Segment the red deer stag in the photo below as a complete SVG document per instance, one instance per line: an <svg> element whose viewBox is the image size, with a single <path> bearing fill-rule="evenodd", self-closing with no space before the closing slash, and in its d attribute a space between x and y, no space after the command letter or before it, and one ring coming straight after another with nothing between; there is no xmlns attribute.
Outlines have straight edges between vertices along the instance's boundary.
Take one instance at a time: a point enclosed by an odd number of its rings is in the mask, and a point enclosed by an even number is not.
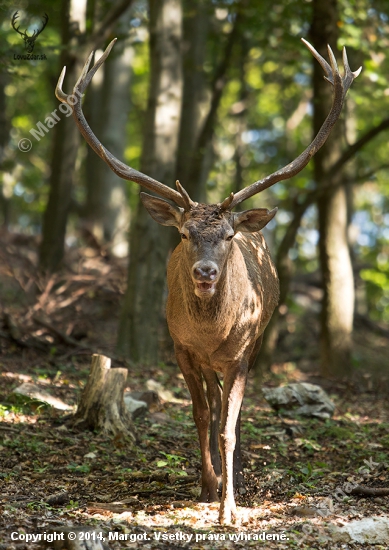
<svg viewBox="0 0 389 550"><path fill-rule="evenodd" d="M227 198L222 203L210 205L194 203L177 180L177 191L124 164L113 156L99 141L90 128L82 112L81 101L74 101L82 95L95 73L110 53L114 40L90 70L91 54L70 97L62 91L65 68L60 76L56 90L57 99L73 106L73 115L82 134L94 151L122 178L133 181L171 201L173 204L142 192L141 200L153 219L162 225L175 226L180 233L182 241L173 252L167 268L168 286L167 319L171 335L174 341L177 361L187 383L193 402L193 414L199 437L202 461L202 478L201 501L218 501L219 482L223 481L219 519L222 524L227 524L236 519L234 488L243 485L240 451L240 411L248 373L260 348L263 333L277 304L279 292L277 273L260 230L275 216L276 209L269 211L263 208L234 213L232 209L243 201L278 182L294 176L306 166L310 159L324 143L340 114L345 96L354 79L361 71L351 72L344 49L343 56L345 75L341 77L332 51L328 47L330 64L304 39L305 44L324 69L325 77L333 87L333 102L330 112L317 135L304 152L288 165ZM223 389L220 384L217 373L223 374ZM206 396L203 388L203 378L207 384Z"/></svg>

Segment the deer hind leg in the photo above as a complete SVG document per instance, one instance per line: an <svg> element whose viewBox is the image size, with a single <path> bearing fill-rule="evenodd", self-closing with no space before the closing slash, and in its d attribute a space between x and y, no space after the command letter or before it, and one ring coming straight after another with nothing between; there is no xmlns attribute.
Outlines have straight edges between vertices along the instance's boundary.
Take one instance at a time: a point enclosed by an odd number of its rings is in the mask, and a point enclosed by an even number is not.
<svg viewBox="0 0 389 550"><path fill-rule="evenodd" d="M223 489L219 515L220 524L229 524L233 520L237 519L236 507L234 496L234 452L236 444L236 426L238 419L244 394L248 370L248 366L246 361L233 367L226 371L224 378L221 420L221 425L219 439L219 444L222 460Z"/></svg>
<svg viewBox="0 0 389 550"><path fill-rule="evenodd" d="M202 461L202 487L200 497L200 502L212 502L219 501L218 492L218 480L215 474L212 462L208 437L208 431L210 420L210 414L204 390L202 377L200 369L195 367L189 353L185 350L176 346L176 358L189 390L192 398L193 414L194 419L198 432Z"/></svg>
<svg viewBox="0 0 389 550"><path fill-rule="evenodd" d="M207 398L210 411L210 448L211 458L215 474L217 476L219 483L219 488L221 488L222 480L222 471L219 450L219 441L218 441L221 410L221 403L222 389L217 374L213 370L203 367L202 371L207 387Z"/></svg>

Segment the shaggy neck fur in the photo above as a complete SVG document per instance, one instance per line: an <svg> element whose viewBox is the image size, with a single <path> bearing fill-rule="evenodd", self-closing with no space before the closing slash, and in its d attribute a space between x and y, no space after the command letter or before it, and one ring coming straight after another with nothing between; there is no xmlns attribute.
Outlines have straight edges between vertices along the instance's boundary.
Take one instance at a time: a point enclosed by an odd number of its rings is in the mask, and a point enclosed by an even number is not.
<svg viewBox="0 0 389 550"><path fill-rule="evenodd" d="M246 271L246 266L241 253L237 244L232 241L231 246L213 296L209 298L199 298L195 293L189 265L183 257L183 263L185 268L181 270L180 282L183 290L184 306L192 320L202 325L210 323L219 325L229 323L235 318L237 307L245 294L245 288L247 285L247 278L242 274L242 270Z"/></svg>

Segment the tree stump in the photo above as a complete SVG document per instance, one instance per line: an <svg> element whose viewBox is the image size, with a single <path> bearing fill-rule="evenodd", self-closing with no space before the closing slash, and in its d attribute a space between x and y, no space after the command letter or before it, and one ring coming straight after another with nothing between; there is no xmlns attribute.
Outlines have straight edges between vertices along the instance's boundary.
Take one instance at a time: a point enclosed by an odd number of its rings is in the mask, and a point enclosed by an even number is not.
<svg viewBox="0 0 389 550"><path fill-rule="evenodd" d="M92 362L88 380L83 392L76 412L72 420L72 426L84 426L89 429L94 430L101 430L105 433L111 433L115 435L121 434L130 437L135 441L135 431L131 416L124 403L123 397L128 371L124 368L117 368L111 369L111 360L107 357L95 353L92 357Z"/></svg>

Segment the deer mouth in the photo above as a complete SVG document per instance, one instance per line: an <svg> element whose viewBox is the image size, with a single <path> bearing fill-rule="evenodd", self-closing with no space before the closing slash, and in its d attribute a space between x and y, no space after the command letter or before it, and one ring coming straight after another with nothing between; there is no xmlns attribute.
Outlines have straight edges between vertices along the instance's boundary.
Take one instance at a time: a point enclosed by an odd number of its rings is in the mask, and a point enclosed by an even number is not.
<svg viewBox="0 0 389 550"><path fill-rule="evenodd" d="M211 296L214 294L216 287L216 283L214 282L196 282L195 285L195 294L199 297L207 296Z"/></svg>

